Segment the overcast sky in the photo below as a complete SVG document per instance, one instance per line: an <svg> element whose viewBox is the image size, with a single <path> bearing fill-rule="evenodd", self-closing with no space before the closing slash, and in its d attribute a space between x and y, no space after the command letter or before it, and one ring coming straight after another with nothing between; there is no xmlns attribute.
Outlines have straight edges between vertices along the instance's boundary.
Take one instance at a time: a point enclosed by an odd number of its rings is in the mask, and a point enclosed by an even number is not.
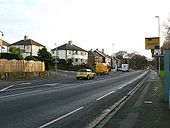
<svg viewBox="0 0 170 128"><path fill-rule="evenodd" d="M148 57L151 57L150 51L145 50L144 41L145 37L158 36L158 19L155 18L155 16L160 16L161 26L167 18L169 14L170 10L170 0L0 0L0 31L3 31L4 35L3 39L9 43L13 43L20 40L24 38L24 34L28 36L28 38L32 39L44 45L49 49L53 49L55 46L55 42L58 46L68 42L68 40L72 40L74 44L86 50L94 49L98 48L100 51L103 47L106 53L110 55L119 51L123 50L129 52L137 52ZM162 26L161 31L162 33Z"/></svg>

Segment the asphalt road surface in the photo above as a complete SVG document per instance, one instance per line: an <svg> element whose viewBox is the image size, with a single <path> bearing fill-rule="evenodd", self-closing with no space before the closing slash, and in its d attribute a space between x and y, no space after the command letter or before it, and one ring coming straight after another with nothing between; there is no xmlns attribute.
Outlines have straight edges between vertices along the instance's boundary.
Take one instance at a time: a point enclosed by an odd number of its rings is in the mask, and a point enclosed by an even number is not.
<svg viewBox="0 0 170 128"><path fill-rule="evenodd" d="M98 76L92 80L78 80L74 77L67 79L49 79L17 81L1 82L0 87L0 128L77 128L90 127L92 122L96 121L96 118L106 111L112 105L119 100L137 85L143 78L147 73L147 71L132 71L134 72L122 73L112 73L108 75Z"/></svg>

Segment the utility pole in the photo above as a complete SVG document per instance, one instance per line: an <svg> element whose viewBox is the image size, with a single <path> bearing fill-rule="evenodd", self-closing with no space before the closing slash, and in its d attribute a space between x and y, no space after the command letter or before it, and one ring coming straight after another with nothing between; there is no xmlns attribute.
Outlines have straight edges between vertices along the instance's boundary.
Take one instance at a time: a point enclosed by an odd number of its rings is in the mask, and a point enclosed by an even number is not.
<svg viewBox="0 0 170 128"><path fill-rule="evenodd" d="M55 43L56 47L56 51L55 49L56 53L55 66L56 74L57 76L57 62L58 64L57 60L58 62L57 57L57 43Z"/></svg>
<svg viewBox="0 0 170 128"><path fill-rule="evenodd" d="M158 19L158 31L159 43L160 45L160 17L158 16L156 16L154 17ZM160 57L158 57L158 66L159 76L160 74ZM158 50L158 54L160 54L160 47Z"/></svg>

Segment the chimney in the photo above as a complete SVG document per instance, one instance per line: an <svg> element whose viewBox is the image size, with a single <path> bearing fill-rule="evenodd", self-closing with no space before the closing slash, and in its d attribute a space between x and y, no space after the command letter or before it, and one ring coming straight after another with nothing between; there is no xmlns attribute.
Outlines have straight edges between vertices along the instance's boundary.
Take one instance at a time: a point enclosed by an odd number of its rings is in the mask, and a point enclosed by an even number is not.
<svg viewBox="0 0 170 128"><path fill-rule="evenodd" d="M102 53L104 53L104 49L102 49Z"/></svg>
<svg viewBox="0 0 170 128"><path fill-rule="evenodd" d="M68 41L68 44L72 45L72 41Z"/></svg>
<svg viewBox="0 0 170 128"><path fill-rule="evenodd" d="M24 41L26 41L28 38L29 37L25 35L24 37Z"/></svg>

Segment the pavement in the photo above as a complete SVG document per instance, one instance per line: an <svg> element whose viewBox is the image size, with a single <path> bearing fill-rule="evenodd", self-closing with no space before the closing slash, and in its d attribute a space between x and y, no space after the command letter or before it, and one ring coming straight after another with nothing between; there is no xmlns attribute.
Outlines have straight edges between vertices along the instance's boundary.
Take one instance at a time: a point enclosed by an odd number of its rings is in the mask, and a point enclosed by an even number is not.
<svg viewBox="0 0 170 128"><path fill-rule="evenodd" d="M168 102L165 102L163 96L163 91L159 76L155 71L151 71L151 72L148 78L144 83L124 105L124 106L119 109L117 113L114 114L106 124L105 122L104 128L170 128L170 110L168 106Z"/></svg>

